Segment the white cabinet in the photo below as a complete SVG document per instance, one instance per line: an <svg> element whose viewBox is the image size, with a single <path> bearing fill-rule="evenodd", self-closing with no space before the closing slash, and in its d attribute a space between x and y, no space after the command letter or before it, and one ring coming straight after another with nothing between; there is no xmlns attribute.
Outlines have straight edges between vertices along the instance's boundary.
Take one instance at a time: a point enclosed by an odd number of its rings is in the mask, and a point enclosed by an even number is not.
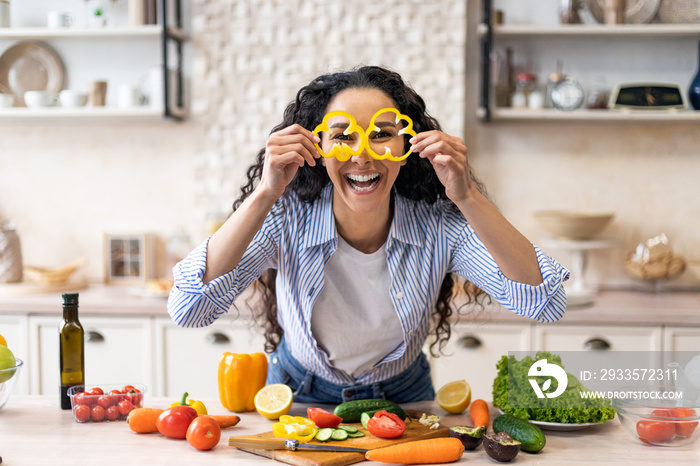
<svg viewBox="0 0 700 466"><path fill-rule="evenodd" d="M534 333L533 350L554 351L581 351L585 350L592 351L661 351L661 329L657 327L601 326L563 325L551 324L549 325L536 325Z"/></svg>
<svg viewBox="0 0 700 466"><path fill-rule="evenodd" d="M526 351L530 349L531 331L531 325L509 324L456 323L453 328L452 334L440 357L431 359L433 384L436 390L447 383L456 380L464 379L470 384L472 391L472 399L480 398L490 400L492 391L492 384L497 374L496 364L502 355L507 355L509 351Z"/></svg>
<svg viewBox="0 0 700 466"><path fill-rule="evenodd" d="M143 383L149 388L155 386L152 342L153 332L151 318L93 317L80 316L80 320L85 332L85 375L87 384L110 384ZM58 329L61 317L29 316L29 333L32 343L29 354L32 363L29 369L32 394L50 395L59 393L60 378Z"/></svg>
<svg viewBox="0 0 700 466"><path fill-rule="evenodd" d="M694 327L664 327L664 350L673 352L677 351L692 352L700 354L700 328Z"/></svg>
<svg viewBox="0 0 700 466"><path fill-rule="evenodd" d="M186 391L196 398L218 397L217 375L219 358L223 352L243 353L264 352L264 337L258 329L252 327L252 320L240 317L236 318L224 316L209 326L201 328L184 328L176 326L169 318L156 318L155 355L158 365L158 392L162 395L176 398Z"/></svg>

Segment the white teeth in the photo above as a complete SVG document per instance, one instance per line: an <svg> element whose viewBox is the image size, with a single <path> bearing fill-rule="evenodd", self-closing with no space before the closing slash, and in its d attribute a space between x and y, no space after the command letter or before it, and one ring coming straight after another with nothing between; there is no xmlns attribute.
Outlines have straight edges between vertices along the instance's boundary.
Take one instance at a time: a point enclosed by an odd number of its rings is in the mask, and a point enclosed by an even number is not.
<svg viewBox="0 0 700 466"><path fill-rule="evenodd" d="M362 175L348 174L347 177L349 180L359 182L367 182L379 177L379 173L374 173L370 175Z"/></svg>

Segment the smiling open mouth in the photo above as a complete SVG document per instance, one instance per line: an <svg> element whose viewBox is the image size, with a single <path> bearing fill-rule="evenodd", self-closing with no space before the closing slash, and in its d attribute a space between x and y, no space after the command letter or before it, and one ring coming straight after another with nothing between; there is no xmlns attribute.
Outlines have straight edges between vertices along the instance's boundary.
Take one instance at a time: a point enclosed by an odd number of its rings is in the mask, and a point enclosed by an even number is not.
<svg viewBox="0 0 700 466"><path fill-rule="evenodd" d="M371 174L365 175L347 174L346 178L352 189L359 192L366 191L370 190L377 186L381 178L380 174L376 172Z"/></svg>

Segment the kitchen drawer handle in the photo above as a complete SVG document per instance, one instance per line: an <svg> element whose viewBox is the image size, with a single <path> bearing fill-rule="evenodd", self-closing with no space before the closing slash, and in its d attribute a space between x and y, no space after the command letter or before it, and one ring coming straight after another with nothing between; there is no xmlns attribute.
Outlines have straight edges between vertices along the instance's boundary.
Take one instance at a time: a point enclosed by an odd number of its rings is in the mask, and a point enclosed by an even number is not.
<svg viewBox="0 0 700 466"><path fill-rule="evenodd" d="M86 341L90 343L101 343L105 341L105 337L100 333L96 331L88 331L86 335Z"/></svg>
<svg viewBox="0 0 700 466"><path fill-rule="evenodd" d="M586 350L601 351L608 350L611 348L611 344L606 340L602 338L591 338L585 342L584 347Z"/></svg>
<svg viewBox="0 0 700 466"><path fill-rule="evenodd" d="M476 349L482 346L481 340L475 336L471 335L465 335L458 339L458 344L464 348L469 349Z"/></svg>
<svg viewBox="0 0 700 466"><path fill-rule="evenodd" d="M207 343L214 344L226 344L230 343L230 338L226 335L222 333L218 332L216 332L208 335L207 335L206 339Z"/></svg>

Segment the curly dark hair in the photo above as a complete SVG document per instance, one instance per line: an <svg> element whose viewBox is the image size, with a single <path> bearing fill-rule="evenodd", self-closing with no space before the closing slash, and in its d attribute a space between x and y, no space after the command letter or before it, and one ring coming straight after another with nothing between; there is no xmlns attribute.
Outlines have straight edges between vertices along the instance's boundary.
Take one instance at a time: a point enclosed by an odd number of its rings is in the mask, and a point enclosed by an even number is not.
<svg viewBox="0 0 700 466"><path fill-rule="evenodd" d="M412 119L415 133L441 129L438 121L427 113L424 100L396 72L377 66L363 66L352 70L319 76L306 86L299 90L294 101L289 104L284 112L283 121L272 129L271 134L296 123L307 129L313 129L321 122L332 99L341 91L352 88L367 88L380 90L394 101L398 110ZM408 199L433 203L441 199L448 208L457 208L446 196L444 187L427 159L409 156L400 171L394 185L396 192ZM261 311L255 317L265 329L266 352L273 352L281 340L283 331L278 322L275 282L277 273L275 269L269 269L262 274L255 286L262 295L260 303ZM432 315L434 327L434 341L429 345L432 355L438 355L451 335L449 318L453 315L451 303L456 287L455 277L450 272L444 279ZM293 191L303 202L312 202L318 198L323 188L331 181L324 166L320 163L313 167L306 165L298 169L296 176L287 187L281 201ZM254 190L262 175L265 157L265 148L258 152L255 162L247 169L247 182L241 189L241 194L233 205L234 212ZM463 306L478 302L477 298L486 294L468 282L460 281L467 299ZM485 193L484 187L470 170L470 177L481 192ZM405 151L409 150L410 144L406 136Z"/></svg>

